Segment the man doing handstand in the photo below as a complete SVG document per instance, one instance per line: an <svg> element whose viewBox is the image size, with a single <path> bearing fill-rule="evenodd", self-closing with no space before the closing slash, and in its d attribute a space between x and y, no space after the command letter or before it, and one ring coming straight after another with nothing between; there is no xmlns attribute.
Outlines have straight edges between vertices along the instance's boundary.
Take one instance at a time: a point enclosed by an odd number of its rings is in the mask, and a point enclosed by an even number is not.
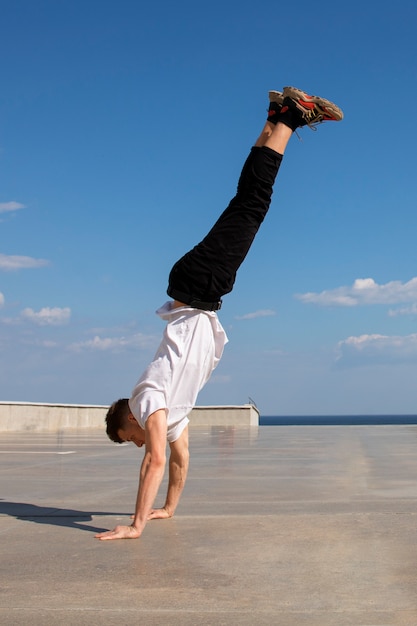
<svg viewBox="0 0 417 626"><path fill-rule="evenodd" d="M235 196L205 238L174 265L170 273L167 293L172 299L156 312L167 322L162 341L153 360L136 384L130 399L120 399L111 406L106 417L106 431L110 439L119 443L130 440L139 447L145 446L145 454L142 462L133 524L95 535L102 540L136 538L141 535L148 520L172 517L177 506L187 477L189 459L188 442L188 415L195 404L197 396L221 358L227 338L215 312L220 309L223 296L232 290L236 275L269 208L274 183L288 142L296 128L329 120L340 121L344 115L336 105L320 97L310 96L294 87L285 87L283 92L271 91L268 118L262 131L243 167ZM164 506L160 509L152 508L163 477L166 463L166 440L170 448L168 489Z"/></svg>

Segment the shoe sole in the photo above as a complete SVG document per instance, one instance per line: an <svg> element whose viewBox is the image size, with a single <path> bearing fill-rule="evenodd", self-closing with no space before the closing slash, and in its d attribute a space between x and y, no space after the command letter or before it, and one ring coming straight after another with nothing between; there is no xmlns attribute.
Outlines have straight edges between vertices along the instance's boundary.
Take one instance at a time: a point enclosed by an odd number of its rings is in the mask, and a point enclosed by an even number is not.
<svg viewBox="0 0 417 626"><path fill-rule="evenodd" d="M282 106L282 105L284 98L283 93L278 91L269 91L269 99L270 103L276 103Z"/></svg>
<svg viewBox="0 0 417 626"><path fill-rule="evenodd" d="M323 120L341 121L344 116L343 111L336 105L332 102L319 96L310 96L305 92L294 87L284 87L283 97L289 97L293 100L299 110L303 112L307 112L312 111L313 108L317 108L319 113L323 116Z"/></svg>

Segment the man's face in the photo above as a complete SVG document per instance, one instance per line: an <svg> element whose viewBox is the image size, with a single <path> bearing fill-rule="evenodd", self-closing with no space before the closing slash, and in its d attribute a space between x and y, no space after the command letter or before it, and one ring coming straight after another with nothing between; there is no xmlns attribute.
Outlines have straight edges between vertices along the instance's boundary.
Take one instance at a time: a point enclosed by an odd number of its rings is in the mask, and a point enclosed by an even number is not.
<svg viewBox="0 0 417 626"><path fill-rule="evenodd" d="M134 443L137 447L142 447L145 443L145 431L141 428L131 413L129 415L127 422L123 428L118 430L117 435L124 441L130 441Z"/></svg>

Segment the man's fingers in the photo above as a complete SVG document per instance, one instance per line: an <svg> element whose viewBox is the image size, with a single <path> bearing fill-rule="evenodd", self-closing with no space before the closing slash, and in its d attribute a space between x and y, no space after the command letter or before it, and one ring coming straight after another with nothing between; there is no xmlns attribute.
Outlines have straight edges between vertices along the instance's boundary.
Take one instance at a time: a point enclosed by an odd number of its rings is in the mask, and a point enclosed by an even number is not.
<svg viewBox="0 0 417 626"><path fill-rule="evenodd" d="M116 538L118 536L119 530L118 528L113 529L115 530L111 530L96 534L95 537L96 538L103 540Z"/></svg>
<svg viewBox="0 0 417 626"><path fill-rule="evenodd" d="M97 538L101 540L103 540L115 538L115 532L113 531L105 531L107 532L100 533L95 535L95 538Z"/></svg>

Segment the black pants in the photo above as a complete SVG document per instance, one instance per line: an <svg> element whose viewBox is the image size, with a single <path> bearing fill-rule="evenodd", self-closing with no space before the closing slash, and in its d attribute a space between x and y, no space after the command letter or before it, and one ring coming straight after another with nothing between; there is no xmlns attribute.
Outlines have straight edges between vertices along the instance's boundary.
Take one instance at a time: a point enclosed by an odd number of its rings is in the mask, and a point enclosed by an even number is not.
<svg viewBox="0 0 417 626"><path fill-rule="evenodd" d="M198 308L215 309L220 307L221 297L232 290L238 269L245 258L270 205L274 184L283 156L267 147L253 147L243 167L239 181L236 195L204 239L175 263L170 273L167 293L172 298Z"/></svg>

